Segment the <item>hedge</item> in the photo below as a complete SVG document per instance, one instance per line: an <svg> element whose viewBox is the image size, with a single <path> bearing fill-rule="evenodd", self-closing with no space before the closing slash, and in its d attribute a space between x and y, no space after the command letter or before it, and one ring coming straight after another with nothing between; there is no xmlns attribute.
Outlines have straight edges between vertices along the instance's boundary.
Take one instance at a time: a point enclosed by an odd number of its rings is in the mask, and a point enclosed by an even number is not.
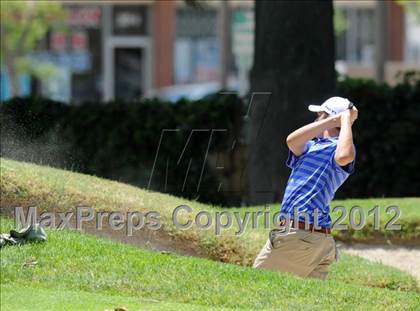
<svg viewBox="0 0 420 311"><path fill-rule="evenodd" d="M1 117L2 156L60 167L121 181L148 188L152 169L153 173L149 189L166 192L185 197L218 204L239 204L241 194L235 197L224 195L219 189L220 173L215 169L217 156L230 151L234 140L239 134L243 105L237 96L224 95L197 101L181 100L175 103L146 99L134 102L85 103L81 105L68 105L40 98L15 98L3 104L0 111ZM171 130L163 133L158 156L156 155L163 129ZM229 166L221 170L224 175L231 174ZM203 161L209 148L206 162ZM222 132L218 129L227 130Z"/></svg>
<svg viewBox="0 0 420 311"><path fill-rule="evenodd" d="M223 191L227 181L244 168L246 160L238 161L246 155L243 142L242 120L246 109L244 101L233 95L215 95L199 101L181 100L175 103L164 102L154 99L144 99L133 102L86 103L79 105L68 105L40 98L16 98L0 105L1 129L1 156L51 165L117 180L148 188L150 175L153 170L150 189L222 205L239 205L245 193ZM351 99L359 109L359 117L354 127L354 137L357 150L356 172L337 193L337 197L383 197L420 196L420 74L412 73L406 75L397 86L392 87L369 80L347 79L338 83L337 94ZM178 129L164 134L155 164L155 157L163 129ZM226 132L214 131L209 145L211 129L226 129ZM209 152L203 169L207 147ZM194 128L195 129L187 145L188 138ZM215 169L220 165L224 169ZM221 180L226 181L220 187Z"/></svg>
<svg viewBox="0 0 420 311"><path fill-rule="evenodd" d="M359 116L354 126L354 139L356 147L356 172L348 179L339 192L339 197L393 197L420 196L420 73L413 72L405 75L399 84L393 87L383 84L377 84L371 80L364 80L348 79L338 84L338 95L352 99L359 109Z"/></svg>

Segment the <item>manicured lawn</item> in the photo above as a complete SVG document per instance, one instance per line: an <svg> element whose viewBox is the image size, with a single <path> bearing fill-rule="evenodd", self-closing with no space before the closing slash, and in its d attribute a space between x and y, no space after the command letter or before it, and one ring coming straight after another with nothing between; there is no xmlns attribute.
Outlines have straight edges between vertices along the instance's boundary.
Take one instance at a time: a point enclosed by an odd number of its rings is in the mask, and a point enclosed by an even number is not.
<svg viewBox="0 0 420 311"><path fill-rule="evenodd" d="M212 308L199 305L165 302L149 299L141 299L133 297L111 295L81 291L49 288L47 289L24 286L16 285L7 285L1 286L1 306L8 310L33 311L38 311L53 310L57 311L78 310L113 310L117 307L122 307L128 310L161 311L175 311L182 310L189 311L212 310ZM228 308L218 308L218 310L233 310ZM22 301L23 296L27 297L24 304Z"/></svg>
<svg viewBox="0 0 420 311"><path fill-rule="evenodd" d="M267 238L268 229L263 228L262 218L259 219L259 228L253 229L250 222L243 235L236 237L237 225L228 230L224 230L220 236L214 235L214 225L207 230L198 230L195 226L187 230L176 229L171 218L174 208L182 204L188 204L193 210L192 214L182 213L181 221L192 220L194 215L203 210L213 213L225 211L236 212L243 215L247 212L260 211L262 207L254 207L227 209L207 205L164 194L148 191L128 185L91 176L1 158L1 207L36 206L41 210L69 211L80 205L93 207L97 210L122 211L140 211L144 212L155 211L159 212L163 226L160 230L170 241L192 245L198 254L209 259L242 265L250 265ZM416 290L417 284L413 277L392 268L368 262L358 258L347 256L342 256L342 260L332 266L329 279L357 285L404 290ZM419 206L420 198L409 199L380 199L336 201L333 205L343 205L347 207L358 205L370 209L375 203L384 206L398 203L403 212L399 222L408 223L407 229L403 224L406 235L401 235L401 239L413 241L413 236L417 241L420 228L418 224L420 212ZM348 238L359 241L367 237L359 232L350 232ZM274 205L268 210L273 214L278 210L278 206Z"/></svg>
<svg viewBox="0 0 420 311"><path fill-rule="evenodd" d="M231 308L240 308L252 310L267 309L291 309L332 310L338 307L343 310L367 309L386 310L415 310L420 304L420 296L415 288L406 288L405 291L362 286L355 280L355 284L348 284L336 279L325 281L298 278L287 274L266 271L203 259L148 251L117 242L98 238L75 231L61 230L48 230L49 238L46 243L26 245L20 247L10 246L1 249L1 310L29 310L54 309L61 310L78 309L82 306L87 310L97 310L112 309L118 306L125 306L131 310L141 309L148 310L202 310L201 305L210 309ZM361 277L361 273L382 268L386 270L384 266L368 263L361 259L348 259L347 264L359 267L361 271L355 271L354 278ZM388 279L400 275L400 281L405 282L405 275L391 268L391 274L383 273L384 283L390 284ZM12 227L12 222L2 217L1 226L3 233ZM349 273L337 265L333 273L338 275Z"/></svg>

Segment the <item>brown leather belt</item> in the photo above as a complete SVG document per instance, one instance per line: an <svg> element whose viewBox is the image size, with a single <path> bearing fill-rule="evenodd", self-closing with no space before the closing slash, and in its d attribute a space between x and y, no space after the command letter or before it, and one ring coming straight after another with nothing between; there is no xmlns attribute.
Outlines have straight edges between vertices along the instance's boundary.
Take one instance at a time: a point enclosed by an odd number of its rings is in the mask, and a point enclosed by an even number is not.
<svg viewBox="0 0 420 311"><path fill-rule="evenodd" d="M308 224L308 230L306 227L304 222L299 221L298 224L298 229L310 231L323 233L326 234L331 234L331 228L321 227L319 229L315 229L313 225L314 224ZM281 222L280 220L280 226L285 226L286 224L286 220L282 220ZM293 220L290 220L290 226L294 228L295 226Z"/></svg>
<svg viewBox="0 0 420 311"><path fill-rule="evenodd" d="M314 224L308 224L308 228L305 227L305 222L298 221L298 228L304 230L310 231L323 233L327 234L331 234L331 229L329 228L323 227L318 228L320 229L315 229L313 225ZM292 223L292 227L294 227L293 225L293 221Z"/></svg>

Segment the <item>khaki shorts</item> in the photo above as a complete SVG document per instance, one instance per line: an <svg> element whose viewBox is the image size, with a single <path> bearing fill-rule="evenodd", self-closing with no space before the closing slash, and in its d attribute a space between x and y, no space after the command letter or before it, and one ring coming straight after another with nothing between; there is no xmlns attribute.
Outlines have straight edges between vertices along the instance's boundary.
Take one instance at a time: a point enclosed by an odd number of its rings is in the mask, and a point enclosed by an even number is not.
<svg viewBox="0 0 420 311"><path fill-rule="evenodd" d="M277 271L289 272L304 277L314 277L323 279L327 278L329 265L337 258L337 253L334 238L329 234L302 230L291 228L288 233L282 231L278 229L271 230L266 244L260 252L254 262L253 267Z"/></svg>

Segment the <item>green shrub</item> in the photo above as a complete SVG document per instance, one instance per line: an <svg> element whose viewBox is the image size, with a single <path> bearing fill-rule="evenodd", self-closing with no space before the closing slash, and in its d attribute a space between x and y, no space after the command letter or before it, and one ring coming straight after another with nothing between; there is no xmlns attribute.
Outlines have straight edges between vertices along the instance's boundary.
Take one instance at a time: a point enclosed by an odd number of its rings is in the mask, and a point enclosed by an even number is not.
<svg viewBox="0 0 420 311"><path fill-rule="evenodd" d="M245 161L238 161L237 152L247 152L244 148L231 149L233 145L243 147L242 122L246 104L235 95L220 95L197 101L181 100L175 103L164 102L154 99L144 99L133 102L86 103L79 105L67 105L40 98L16 98L0 105L2 156L65 168L129 183L147 188L153 167L153 177L150 184L150 189L217 204L239 205L246 188L231 192L232 186L225 182L236 178L244 170ZM399 84L394 87L368 80L347 79L338 83L337 94L351 99L359 109L359 118L354 127L354 137L357 148L356 172L340 190L337 197L399 197L420 195L420 130L420 78L418 73L409 73L404 76ZM155 157L163 129L177 129L177 132L167 132L163 137L156 163ZM214 132L209 146L211 129L226 129L226 132ZM204 162L207 148L211 156ZM188 141L193 129L206 131L195 131ZM222 191L218 191L222 180ZM247 178L242 175L242 183ZM224 169L215 169L222 165Z"/></svg>
<svg viewBox="0 0 420 311"><path fill-rule="evenodd" d="M242 101L234 95L225 95L198 101L181 100L175 103L162 102L152 98L134 102L110 102L106 104L86 103L79 105L68 105L40 98L15 98L1 105L2 156L61 167L147 187L153 167L153 177L150 184L150 189L190 198L197 198L201 201L223 204L229 199L231 203L235 198L225 196L218 190L219 182L216 175L216 163L205 160L207 148L212 155L230 152L233 142L238 135L243 107ZM163 129L173 129L177 131L164 132L157 159L156 155ZM226 129L226 132L212 132L212 129ZM225 167L223 174L231 174L229 167ZM239 193L234 203L241 202ZM187 170L189 174L184 186ZM212 138L209 145L210 134ZM199 181L200 187L197 193Z"/></svg>
<svg viewBox="0 0 420 311"><path fill-rule="evenodd" d="M359 110L359 116L354 127L354 138L356 146L356 173L348 180L340 191L340 197L393 197L420 196L420 93L420 78L418 74L408 73L398 85L391 87L385 84L377 84L373 81L367 80L346 79L338 84L338 92L339 96L347 97L355 103Z"/></svg>

